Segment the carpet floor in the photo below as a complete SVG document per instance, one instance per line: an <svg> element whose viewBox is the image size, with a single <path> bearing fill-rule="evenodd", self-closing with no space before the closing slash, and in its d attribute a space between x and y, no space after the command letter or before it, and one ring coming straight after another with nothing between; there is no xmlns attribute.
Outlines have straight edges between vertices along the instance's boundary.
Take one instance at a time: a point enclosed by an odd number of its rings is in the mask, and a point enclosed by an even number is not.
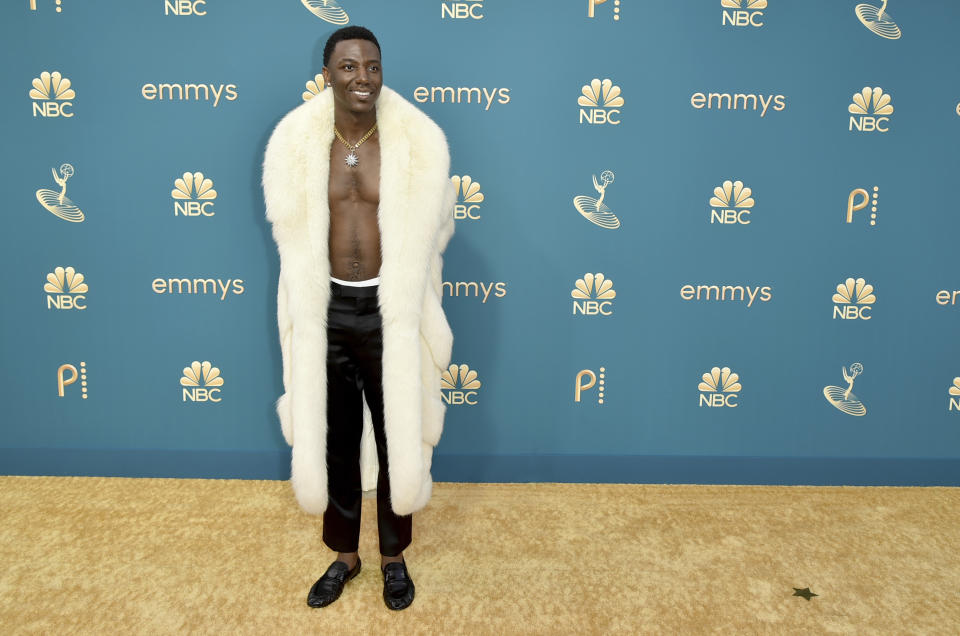
<svg viewBox="0 0 960 636"><path fill-rule="evenodd" d="M414 542L404 555L417 588L415 603L402 613L388 610L381 600L374 499L364 498L360 553L365 565L335 604L319 610L306 606L307 591L333 558L321 541L321 519L300 511L286 482L279 481L0 476L0 629L3 633L416 634L960 634L960 488L781 487L577 484L483 484L437 483L429 506L414 516ZM817 596L796 596L798 588Z"/></svg>

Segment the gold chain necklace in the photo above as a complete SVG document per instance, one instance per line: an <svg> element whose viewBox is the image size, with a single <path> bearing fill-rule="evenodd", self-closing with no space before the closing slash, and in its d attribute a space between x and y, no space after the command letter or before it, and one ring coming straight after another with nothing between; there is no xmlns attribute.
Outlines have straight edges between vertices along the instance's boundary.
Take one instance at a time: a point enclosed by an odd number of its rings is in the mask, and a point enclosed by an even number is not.
<svg viewBox="0 0 960 636"><path fill-rule="evenodd" d="M345 160L346 165L350 167L355 167L358 165L359 161L356 151L362 143L363 143L373 134L377 127L377 122L370 128L356 144L351 144L346 140L335 126L334 129L336 137L351 151L346 157Z"/></svg>

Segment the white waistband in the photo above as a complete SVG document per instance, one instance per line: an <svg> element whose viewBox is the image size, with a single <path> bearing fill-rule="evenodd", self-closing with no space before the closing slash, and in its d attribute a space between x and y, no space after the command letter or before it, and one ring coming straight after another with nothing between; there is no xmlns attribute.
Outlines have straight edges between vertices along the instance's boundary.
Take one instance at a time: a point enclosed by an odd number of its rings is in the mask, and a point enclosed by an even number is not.
<svg viewBox="0 0 960 636"><path fill-rule="evenodd" d="M353 287L364 287L375 286L379 284L380 280L379 276L375 278L362 281L346 281L330 276L331 281L344 286Z"/></svg>

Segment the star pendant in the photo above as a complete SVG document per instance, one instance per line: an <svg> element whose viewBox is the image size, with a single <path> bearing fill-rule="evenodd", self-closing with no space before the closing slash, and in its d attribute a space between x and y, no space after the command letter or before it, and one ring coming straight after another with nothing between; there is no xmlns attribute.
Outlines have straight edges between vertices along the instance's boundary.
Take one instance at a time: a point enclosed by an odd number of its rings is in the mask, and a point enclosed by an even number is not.
<svg viewBox="0 0 960 636"><path fill-rule="evenodd" d="M359 162L358 156L356 154L355 150L351 150L351 151L345 158L345 162L347 166L352 167L356 167Z"/></svg>
<svg viewBox="0 0 960 636"><path fill-rule="evenodd" d="M810 601L812 597L816 597L820 595L811 592L810 588L802 588L804 589L797 588L793 588L794 592L793 596L797 596L805 598L808 601Z"/></svg>

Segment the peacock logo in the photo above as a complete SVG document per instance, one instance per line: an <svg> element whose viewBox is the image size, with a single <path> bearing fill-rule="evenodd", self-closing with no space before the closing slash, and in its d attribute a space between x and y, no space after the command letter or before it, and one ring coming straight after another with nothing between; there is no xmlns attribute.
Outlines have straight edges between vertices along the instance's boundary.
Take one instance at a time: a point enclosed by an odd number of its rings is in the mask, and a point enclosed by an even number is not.
<svg viewBox="0 0 960 636"><path fill-rule="evenodd" d="M314 97L320 94L325 88L325 81L322 74L316 74L312 80L306 82L305 89L302 93L302 98L304 102L311 100Z"/></svg>
<svg viewBox="0 0 960 636"><path fill-rule="evenodd" d="M302 4L313 14L317 17L329 23L337 25L346 25L349 21L349 17L345 10L341 8L336 0L301 0Z"/></svg>
<svg viewBox="0 0 960 636"><path fill-rule="evenodd" d="M955 377L952 384L948 390L949 399L948 406L948 411L960 411L960 377Z"/></svg>
<svg viewBox="0 0 960 636"><path fill-rule="evenodd" d="M212 180L199 171L191 173L187 172L175 180L171 196L174 200L174 215L187 217L214 216L213 201L218 197Z"/></svg>
<svg viewBox="0 0 960 636"><path fill-rule="evenodd" d="M738 373L732 372L730 368L726 367L713 367L709 372L702 374L702 379L698 386L700 393L699 407L727 407L734 408L738 406L737 400L742 389Z"/></svg>
<svg viewBox="0 0 960 636"><path fill-rule="evenodd" d="M616 296L612 280L605 277L603 273L585 273L583 278L577 279L571 292L573 300L573 315L599 315L608 316L613 314L612 301Z"/></svg>
<svg viewBox="0 0 960 636"><path fill-rule="evenodd" d="M848 107L848 111L851 115L849 121L849 131L856 130L860 132L888 132L890 117L894 111L891 95L884 92L881 87L864 87L861 91L853 95L851 103Z"/></svg>
<svg viewBox="0 0 960 636"><path fill-rule="evenodd" d="M83 274L76 271L73 266L66 267L56 267L54 271L47 274L43 289L47 294L47 308L60 310L67 309L83 310L87 308L85 301L89 289Z"/></svg>
<svg viewBox="0 0 960 636"><path fill-rule="evenodd" d="M477 392L481 385L476 371L471 369L465 364L452 364L441 373L441 397L446 404L463 405L477 405Z"/></svg>
<svg viewBox="0 0 960 636"><path fill-rule="evenodd" d="M835 304L833 314L834 319L840 318L846 320L854 319L867 320L871 319L872 306L876 301L873 285L867 283L863 277L855 279L850 277L836 287L836 291L833 295L832 299Z"/></svg>
<svg viewBox="0 0 960 636"><path fill-rule="evenodd" d="M454 218L460 220L466 219L471 220L479 220L481 208L479 204L483 202L485 197L478 182L473 180L470 175L455 175L450 178L457 192L457 200L454 209Z"/></svg>
<svg viewBox="0 0 960 636"><path fill-rule="evenodd" d="M212 402L217 403L221 401L220 393L224 383L220 369L214 366L208 361L193 361L190 366L184 368L180 380L182 387L182 400L194 402Z"/></svg>
<svg viewBox="0 0 960 636"><path fill-rule="evenodd" d="M57 71L49 72L44 70L39 77L33 79L29 95L30 99L34 100L32 104L33 117L54 118L60 117L69 118L74 116L73 109L73 100L77 97L70 80Z"/></svg>
<svg viewBox="0 0 960 636"><path fill-rule="evenodd" d="M621 88L608 78L602 80L595 78L589 84L582 86L580 95L577 102L580 107L580 123L620 125L620 110L624 105L624 99L621 95Z"/></svg>
<svg viewBox="0 0 960 636"><path fill-rule="evenodd" d="M710 220L711 224L717 222L723 224L736 224L745 225L751 222L749 216L755 203L752 189L744 186L743 182L739 180L735 181L725 180L722 185L714 189L714 193L709 202L711 209Z"/></svg>

